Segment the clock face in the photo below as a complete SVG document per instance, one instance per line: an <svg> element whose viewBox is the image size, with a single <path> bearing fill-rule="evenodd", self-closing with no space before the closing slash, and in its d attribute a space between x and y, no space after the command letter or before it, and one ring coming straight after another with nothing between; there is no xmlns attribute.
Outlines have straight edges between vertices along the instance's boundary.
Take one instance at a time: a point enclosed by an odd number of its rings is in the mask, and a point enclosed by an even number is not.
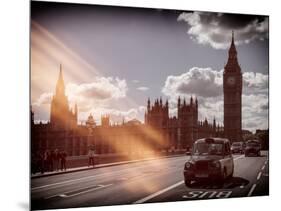
<svg viewBox="0 0 281 211"><path fill-rule="evenodd" d="M231 76L227 78L227 84L232 85L236 84L235 83L235 77Z"/></svg>

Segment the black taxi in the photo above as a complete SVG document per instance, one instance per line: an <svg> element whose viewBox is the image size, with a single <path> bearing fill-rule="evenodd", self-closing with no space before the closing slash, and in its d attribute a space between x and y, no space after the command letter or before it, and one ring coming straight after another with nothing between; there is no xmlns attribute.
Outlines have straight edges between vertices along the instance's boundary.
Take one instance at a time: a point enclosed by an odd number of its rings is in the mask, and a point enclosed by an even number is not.
<svg viewBox="0 0 281 211"><path fill-rule="evenodd" d="M195 141L192 148L191 153L190 159L185 163L184 168L184 179L186 186L190 186L193 181L198 181L206 179L211 180L222 182L228 177L232 177L234 170L234 163L230 147L230 140L223 138L202 138Z"/></svg>

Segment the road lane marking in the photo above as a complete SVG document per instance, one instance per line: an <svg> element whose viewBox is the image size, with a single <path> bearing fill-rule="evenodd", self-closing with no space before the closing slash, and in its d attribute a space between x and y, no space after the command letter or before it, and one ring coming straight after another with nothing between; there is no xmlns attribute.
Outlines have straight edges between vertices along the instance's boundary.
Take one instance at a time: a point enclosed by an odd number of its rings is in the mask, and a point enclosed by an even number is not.
<svg viewBox="0 0 281 211"><path fill-rule="evenodd" d="M83 191L73 194L67 195L70 193L75 191L72 191L66 192L62 194L58 194L47 197L44 199L48 199L56 197L68 198L72 197L86 193L101 189L108 187L114 184L109 184L105 185L97 185L97 187L93 188ZM77 189L76 191L78 191Z"/></svg>
<svg viewBox="0 0 281 211"><path fill-rule="evenodd" d="M262 174L260 171L257 177L257 180L259 180Z"/></svg>
<svg viewBox="0 0 281 211"><path fill-rule="evenodd" d="M35 191L36 190L45 188L54 186L61 185L74 182L85 180L102 176L109 175L107 176L112 175L118 173L122 173L124 171L132 170L132 169L136 170L137 169L145 168L148 166L144 165L140 165L142 166L137 166L120 170L119 171L109 172L104 173L96 175L84 177L75 179L69 180L64 181L50 184L45 185L31 188L31 191ZM175 161L180 158L181 159L184 157L177 157L176 156Z"/></svg>
<svg viewBox="0 0 281 211"><path fill-rule="evenodd" d="M247 196L248 196L248 197L252 195L253 192L256 187L256 183L255 185L254 183L250 190Z"/></svg>
<svg viewBox="0 0 281 211"><path fill-rule="evenodd" d="M263 165L262 170L264 170L265 166L266 165Z"/></svg>
<svg viewBox="0 0 281 211"><path fill-rule="evenodd" d="M106 185L99 185L99 187L98 187L84 191L79 192L74 194L69 195L65 195L68 193L64 194L66 193L59 195L59 196L63 198L68 198L80 195L86 193L101 189L108 187L114 184L108 184Z"/></svg>
<svg viewBox="0 0 281 211"><path fill-rule="evenodd" d="M237 160L243 157L244 157L244 155L240 155L240 156L234 158L233 160Z"/></svg>
<svg viewBox="0 0 281 211"><path fill-rule="evenodd" d="M139 204L147 201L153 198L166 192L183 184L184 182L185 181L181 181L179 182L174 184L170 186L155 193L147 196L148 197L145 197L135 202L132 203L134 204Z"/></svg>

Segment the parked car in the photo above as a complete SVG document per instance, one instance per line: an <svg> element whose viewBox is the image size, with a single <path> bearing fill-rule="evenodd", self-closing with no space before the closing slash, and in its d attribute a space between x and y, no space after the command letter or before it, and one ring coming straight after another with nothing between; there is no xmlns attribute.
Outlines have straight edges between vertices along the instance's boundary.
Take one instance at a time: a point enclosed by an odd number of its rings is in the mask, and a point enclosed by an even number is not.
<svg viewBox="0 0 281 211"><path fill-rule="evenodd" d="M185 184L188 188L193 181L198 181L206 179L222 182L227 178L233 176L234 168L234 164L232 154L230 148L230 142L228 139L220 138L205 138L195 141L192 148L190 159L185 163L184 168L184 178Z"/></svg>
<svg viewBox="0 0 281 211"><path fill-rule="evenodd" d="M238 153L243 154L244 152L244 143L242 142L233 142L231 146L231 152L234 153Z"/></svg>
<svg viewBox="0 0 281 211"><path fill-rule="evenodd" d="M259 141L257 140L250 140L246 142L245 153L245 157L246 157L250 155L260 156L261 154L261 145Z"/></svg>

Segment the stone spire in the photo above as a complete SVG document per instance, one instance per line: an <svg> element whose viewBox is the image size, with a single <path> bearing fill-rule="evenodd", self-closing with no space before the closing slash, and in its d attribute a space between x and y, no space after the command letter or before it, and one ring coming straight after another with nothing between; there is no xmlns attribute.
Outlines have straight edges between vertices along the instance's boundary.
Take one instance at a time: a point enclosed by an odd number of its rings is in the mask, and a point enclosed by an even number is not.
<svg viewBox="0 0 281 211"><path fill-rule="evenodd" d="M59 78L58 79L56 86L56 95L61 96L59 95L64 95L65 93L65 87L63 78L62 69L62 65L60 64Z"/></svg>

